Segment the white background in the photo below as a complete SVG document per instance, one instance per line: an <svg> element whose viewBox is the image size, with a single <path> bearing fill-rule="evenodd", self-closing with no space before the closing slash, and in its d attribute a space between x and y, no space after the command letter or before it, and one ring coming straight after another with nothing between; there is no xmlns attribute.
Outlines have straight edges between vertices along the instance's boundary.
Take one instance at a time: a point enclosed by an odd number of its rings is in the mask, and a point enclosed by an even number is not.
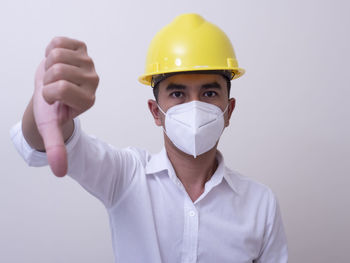
<svg viewBox="0 0 350 263"><path fill-rule="evenodd" d="M229 128L225 131L219 146L225 157L226 163L232 168L271 187L278 196L289 243L290 262L349 263L350 225L350 195L348 191L350 184L350 112L349 108L350 92L350 36L350 4L347 0L239 1L107 1L61 0L19 1L1 0L0 5L0 108L1 115L0 133L0 262L8 263L17 262L53 263L60 262L114 262L107 214L102 204L69 178L58 179L53 176L48 168L27 168L10 142L9 129L19 120L32 93L34 72L44 53L45 48L52 37L61 35L84 40L101 79L95 106L81 117L83 129L116 146L137 146L156 152L162 148L162 130L155 126L146 106L147 99L152 97L151 89L138 83L137 78L143 71L148 44L156 32L178 15L185 12L195 12L222 28L233 42L239 64L248 71L242 78L233 81L231 95L237 99L237 107Z"/></svg>

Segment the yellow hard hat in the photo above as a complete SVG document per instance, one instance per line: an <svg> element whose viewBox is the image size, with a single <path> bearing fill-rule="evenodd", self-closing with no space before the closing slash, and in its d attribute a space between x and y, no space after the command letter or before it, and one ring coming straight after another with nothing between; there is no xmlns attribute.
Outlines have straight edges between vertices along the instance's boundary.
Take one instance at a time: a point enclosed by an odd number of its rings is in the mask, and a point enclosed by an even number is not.
<svg viewBox="0 0 350 263"><path fill-rule="evenodd" d="M173 22L161 29L152 40L148 50L146 61L145 73L137 79L142 83L148 85L152 85L152 77L161 74L173 73L180 72L218 70L228 71L232 73L231 79L238 78L244 74L244 69L238 67L238 65L232 44L224 32L219 28L213 24L207 21L197 14L184 14L175 18Z"/></svg>

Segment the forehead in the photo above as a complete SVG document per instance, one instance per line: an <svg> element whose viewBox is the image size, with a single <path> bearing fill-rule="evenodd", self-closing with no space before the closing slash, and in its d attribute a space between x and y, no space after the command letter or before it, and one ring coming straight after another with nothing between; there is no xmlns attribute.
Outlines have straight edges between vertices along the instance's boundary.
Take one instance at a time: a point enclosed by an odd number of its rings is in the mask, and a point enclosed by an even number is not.
<svg viewBox="0 0 350 263"><path fill-rule="evenodd" d="M176 84L183 85L187 87L196 87L211 83L213 83L217 82L221 87L225 87L226 83L225 79L222 75L218 74L200 74L196 73L192 74L181 74L181 73L169 77L159 83L159 86L162 90L162 87L166 87L170 84Z"/></svg>

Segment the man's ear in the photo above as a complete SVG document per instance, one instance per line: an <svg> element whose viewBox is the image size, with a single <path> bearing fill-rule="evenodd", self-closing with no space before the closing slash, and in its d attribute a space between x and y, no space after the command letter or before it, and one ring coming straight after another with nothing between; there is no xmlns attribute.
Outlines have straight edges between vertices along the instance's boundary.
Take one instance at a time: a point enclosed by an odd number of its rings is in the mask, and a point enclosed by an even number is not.
<svg viewBox="0 0 350 263"><path fill-rule="evenodd" d="M234 98L230 98L228 102L229 103L227 111L227 118L225 118L225 127L228 127L230 123L230 119L233 111L234 111L236 102Z"/></svg>
<svg viewBox="0 0 350 263"><path fill-rule="evenodd" d="M156 125L158 126L162 126L162 122L161 115L162 114L159 109L156 101L151 99L149 100L148 101L148 107L154 119Z"/></svg>

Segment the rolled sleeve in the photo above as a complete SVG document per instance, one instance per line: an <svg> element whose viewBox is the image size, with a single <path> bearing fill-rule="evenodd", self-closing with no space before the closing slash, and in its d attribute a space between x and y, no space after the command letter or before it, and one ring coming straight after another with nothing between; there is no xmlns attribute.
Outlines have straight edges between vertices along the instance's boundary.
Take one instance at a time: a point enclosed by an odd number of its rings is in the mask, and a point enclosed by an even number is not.
<svg viewBox="0 0 350 263"><path fill-rule="evenodd" d="M18 122L10 131L10 136L13 143L17 151L24 160L29 166L36 167L40 167L48 165L48 162L46 152L41 152L37 150L32 148L28 143L25 138L22 131L22 122ZM72 135L66 143L67 153L71 150L77 142L81 132L80 123L79 119L77 117L74 121L74 130Z"/></svg>

